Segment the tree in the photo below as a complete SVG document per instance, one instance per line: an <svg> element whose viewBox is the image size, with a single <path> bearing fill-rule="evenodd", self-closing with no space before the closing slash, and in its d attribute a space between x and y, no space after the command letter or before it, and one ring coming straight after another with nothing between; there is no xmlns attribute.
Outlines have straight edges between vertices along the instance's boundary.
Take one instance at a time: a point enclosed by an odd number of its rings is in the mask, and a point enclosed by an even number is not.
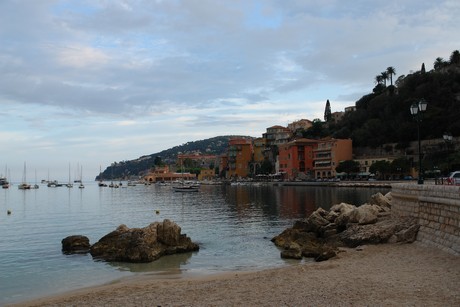
<svg viewBox="0 0 460 307"><path fill-rule="evenodd" d="M454 50L456 51L453 51L450 57L450 64L460 64L460 54L459 50Z"/></svg>
<svg viewBox="0 0 460 307"><path fill-rule="evenodd" d="M386 72L388 75L389 76L391 85L393 85L392 76L395 75L396 75L396 71L394 67L390 66L389 66L386 71Z"/></svg>
<svg viewBox="0 0 460 307"><path fill-rule="evenodd" d="M426 72L425 65L426 64L422 63L421 70L421 74L425 74Z"/></svg>
<svg viewBox="0 0 460 307"><path fill-rule="evenodd" d="M312 126L305 131L303 135L306 138L317 139L321 138L327 135L328 133L327 129L324 128L324 123L319 119L314 119L312 122Z"/></svg>
<svg viewBox="0 0 460 307"><path fill-rule="evenodd" d="M375 162L370 166L369 170L371 173L378 174L378 177L381 179L385 179L385 175L390 173L391 171L391 166L390 162L384 160L380 160Z"/></svg>
<svg viewBox="0 0 460 307"><path fill-rule="evenodd" d="M356 173L358 173L360 169L360 165L359 162L352 160L347 160L339 163L340 164L336 167L336 171L339 172L344 172L348 175Z"/></svg>
<svg viewBox="0 0 460 307"><path fill-rule="evenodd" d="M157 166L163 166L164 164L160 156L156 156L154 160L154 165Z"/></svg>
<svg viewBox="0 0 460 307"><path fill-rule="evenodd" d="M325 108L324 119L327 123L328 122L330 121L332 117L331 108L329 100L327 100Z"/></svg>
<svg viewBox="0 0 460 307"><path fill-rule="evenodd" d="M389 77L387 72L385 71L383 72L381 72L382 81L383 81L385 88L386 86L386 79L387 81Z"/></svg>
<svg viewBox="0 0 460 307"><path fill-rule="evenodd" d="M438 59L437 57L433 65L433 66L435 70L438 70L446 66L446 62L445 61L442 57L438 57Z"/></svg>

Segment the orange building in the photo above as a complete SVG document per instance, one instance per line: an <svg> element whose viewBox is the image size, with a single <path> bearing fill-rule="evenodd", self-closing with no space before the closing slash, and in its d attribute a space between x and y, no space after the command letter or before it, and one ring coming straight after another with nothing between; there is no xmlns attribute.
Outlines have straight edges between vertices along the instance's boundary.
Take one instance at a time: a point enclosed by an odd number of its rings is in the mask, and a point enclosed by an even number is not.
<svg viewBox="0 0 460 307"><path fill-rule="evenodd" d="M188 173L171 173L168 166L164 166L162 167L156 167L145 176L144 175L144 180L147 182L151 182L155 183L156 182L168 181L183 180L181 179L188 180L196 180L196 175Z"/></svg>
<svg viewBox="0 0 460 307"><path fill-rule="evenodd" d="M249 165L252 159L252 144L251 140L246 139L242 138L235 138L229 140L229 145L227 157L228 157L227 166L227 178L239 177L243 178L248 176L249 172Z"/></svg>
<svg viewBox="0 0 460 307"><path fill-rule="evenodd" d="M284 179L293 180L300 177L306 178L307 177L312 177L313 169L313 159L314 155L313 153L317 146L318 141L316 140L302 138L280 145L279 146L279 153L278 157L279 167L279 172L284 174Z"/></svg>
<svg viewBox="0 0 460 307"><path fill-rule="evenodd" d="M313 167L315 175L315 178L319 179L322 178L332 178L336 177L336 168L340 162L348 160L352 160L352 139L325 139L323 140L319 140L317 148L313 151L314 155L314 163Z"/></svg>

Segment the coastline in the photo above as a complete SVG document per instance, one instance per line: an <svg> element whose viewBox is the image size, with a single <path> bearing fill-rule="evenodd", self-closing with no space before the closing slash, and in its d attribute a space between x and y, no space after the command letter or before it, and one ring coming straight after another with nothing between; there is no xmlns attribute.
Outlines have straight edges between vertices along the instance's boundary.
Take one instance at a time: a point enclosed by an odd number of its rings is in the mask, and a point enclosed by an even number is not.
<svg viewBox="0 0 460 307"><path fill-rule="evenodd" d="M232 272L215 275L179 278L175 277L161 278L147 275L125 278L109 284L77 290L54 296L14 304L10 306L117 306L204 306L263 305L360 306L388 306L405 305L428 306L460 306L460 257L452 255L438 249L424 246L416 242L411 244L392 244L368 245L355 249L344 248L336 257L324 262L295 264L291 266L252 272Z"/></svg>

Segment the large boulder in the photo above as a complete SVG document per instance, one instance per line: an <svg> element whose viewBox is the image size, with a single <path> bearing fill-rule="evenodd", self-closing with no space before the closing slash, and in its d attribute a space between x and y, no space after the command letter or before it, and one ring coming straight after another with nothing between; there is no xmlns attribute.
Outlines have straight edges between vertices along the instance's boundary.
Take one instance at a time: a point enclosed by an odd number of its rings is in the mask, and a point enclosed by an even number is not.
<svg viewBox="0 0 460 307"><path fill-rule="evenodd" d="M129 228L125 225L121 225L115 230L101 238L98 242L91 246L90 253L95 258L102 259L108 261L133 262L150 262L156 260L162 256L177 253L197 251L200 247L191 241L185 234L181 234L181 228L172 221L166 219L162 222L155 222L143 228Z"/></svg>
<svg viewBox="0 0 460 307"><path fill-rule="evenodd" d="M386 211L390 209L391 207L391 201L390 203L391 198L391 194L390 192L385 195L384 195L379 192L373 195L372 195L368 203L379 206L382 210Z"/></svg>
<svg viewBox="0 0 460 307"><path fill-rule="evenodd" d="M83 254L89 252L90 248L90 243L88 237L81 235L73 235L65 238L61 241L62 245L62 252L66 254L83 253Z"/></svg>

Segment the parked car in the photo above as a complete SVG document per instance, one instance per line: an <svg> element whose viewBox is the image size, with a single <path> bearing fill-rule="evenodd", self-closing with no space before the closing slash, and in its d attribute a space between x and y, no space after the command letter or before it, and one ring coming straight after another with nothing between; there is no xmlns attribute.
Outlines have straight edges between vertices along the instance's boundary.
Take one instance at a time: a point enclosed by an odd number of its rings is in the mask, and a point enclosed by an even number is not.
<svg viewBox="0 0 460 307"><path fill-rule="evenodd" d="M456 185L460 185L460 171L455 171L451 173L450 172L448 179L447 177L448 184Z"/></svg>

